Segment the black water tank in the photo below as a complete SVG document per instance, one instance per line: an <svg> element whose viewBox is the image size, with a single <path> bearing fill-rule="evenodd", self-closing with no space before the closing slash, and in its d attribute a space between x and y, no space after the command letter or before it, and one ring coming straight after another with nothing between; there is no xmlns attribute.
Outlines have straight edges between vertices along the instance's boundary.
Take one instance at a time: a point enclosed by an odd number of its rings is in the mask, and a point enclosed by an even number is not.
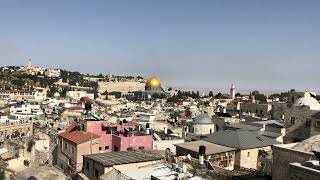
<svg viewBox="0 0 320 180"><path fill-rule="evenodd" d="M93 106L89 103L85 103L85 110L87 111L91 111L92 107Z"/></svg>
<svg viewBox="0 0 320 180"><path fill-rule="evenodd" d="M204 146L199 146L199 155L205 155L206 151L206 147Z"/></svg>

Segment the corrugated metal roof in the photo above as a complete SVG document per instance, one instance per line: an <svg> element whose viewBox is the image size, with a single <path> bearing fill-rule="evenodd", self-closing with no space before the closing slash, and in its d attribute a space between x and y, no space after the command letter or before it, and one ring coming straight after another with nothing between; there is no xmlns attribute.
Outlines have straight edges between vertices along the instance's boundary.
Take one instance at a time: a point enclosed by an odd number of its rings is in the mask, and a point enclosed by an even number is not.
<svg viewBox="0 0 320 180"><path fill-rule="evenodd" d="M235 130L237 131L229 130L224 130L226 131L221 131L211 134L208 135L207 138L203 139L205 141L237 149L249 149L269 146L275 144L279 144L279 142L274 139L260 135L257 132L244 130Z"/></svg>
<svg viewBox="0 0 320 180"><path fill-rule="evenodd" d="M89 155L86 155L83 157L91 159L102 164L106 167L113 167L111 166L126 164L144 162L161 160L165 158L164 157L156 153L152 152L148 152L140 150L136 150L138 151L125 151L117 152L105 153Z"/></svg>

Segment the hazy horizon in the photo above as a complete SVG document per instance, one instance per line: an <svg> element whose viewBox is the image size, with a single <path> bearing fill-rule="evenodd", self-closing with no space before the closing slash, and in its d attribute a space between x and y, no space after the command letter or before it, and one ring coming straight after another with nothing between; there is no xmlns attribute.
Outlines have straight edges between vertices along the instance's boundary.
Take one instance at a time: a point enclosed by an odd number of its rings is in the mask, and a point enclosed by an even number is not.
<svg viewBox="0 0 320 180"><path fill-rule="evenodd" d="M0 65L25 65L30 57L35 66L59 68L85 73L130 75L147 77L153 75L158 76L165 85L187 89L227 90L233 82L240 91L254 90L279 92L294 89L305 91L320 91L320 84L317 75L320 64L320 10L320 1L308 0L304 1L288 0L279 1L275 0L265 1L216 1L206 0L200 1L182 0L172 1L168 0L158 1L141 0L137 1L92 1L76 0L64 1L60 0L51 1L29 0L31 1L6 1L0 2Z"/></svg>

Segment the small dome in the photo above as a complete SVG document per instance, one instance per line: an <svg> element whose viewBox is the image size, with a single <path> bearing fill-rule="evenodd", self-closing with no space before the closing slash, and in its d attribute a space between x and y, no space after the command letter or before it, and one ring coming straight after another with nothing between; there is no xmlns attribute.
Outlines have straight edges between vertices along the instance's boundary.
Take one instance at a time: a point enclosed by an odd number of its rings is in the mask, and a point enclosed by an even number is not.
<svg viewBox="0 0 320 180"><path fill-rule="evenodd" d="M155 76L151 77L147 80L146 86L148 87L155 88L160 88L161 86L161 84L159 78L158 78Z"/></svg>
<svg viewBox="0 0 320 180"><path fill-rule="evenodd" d="M193 124L214 124L211 118L206 114L201 114L199 115L193 119Z"/></svg>
<svg viewBox="0 0 320 180"><path fill-rule="evenodd" d="M320 104L315 98L311 97L304 97L297 99L294 103L293 105L296 106L309 106L310 108L310 110L318 110L319 112L320 108Z"/></svg>

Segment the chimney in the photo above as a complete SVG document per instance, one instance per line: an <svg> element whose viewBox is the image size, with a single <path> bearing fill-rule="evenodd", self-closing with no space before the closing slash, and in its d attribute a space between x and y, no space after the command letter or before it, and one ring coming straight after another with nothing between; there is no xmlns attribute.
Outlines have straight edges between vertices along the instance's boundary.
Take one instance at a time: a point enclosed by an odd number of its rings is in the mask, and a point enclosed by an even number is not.
<svg viewBox="0 0 320 180"><path fill-rule="evenodd" d="M148 122L146 125L146 134L150 135L151 133L150 128L150 124Z"/></svg>
<svg viewBox="0 0 320 180"><path fill-rule="evenodd" d="M206 147L204 146L199 146L199 164L202 165L204 164L204 158L206 151Z"/></svg>

